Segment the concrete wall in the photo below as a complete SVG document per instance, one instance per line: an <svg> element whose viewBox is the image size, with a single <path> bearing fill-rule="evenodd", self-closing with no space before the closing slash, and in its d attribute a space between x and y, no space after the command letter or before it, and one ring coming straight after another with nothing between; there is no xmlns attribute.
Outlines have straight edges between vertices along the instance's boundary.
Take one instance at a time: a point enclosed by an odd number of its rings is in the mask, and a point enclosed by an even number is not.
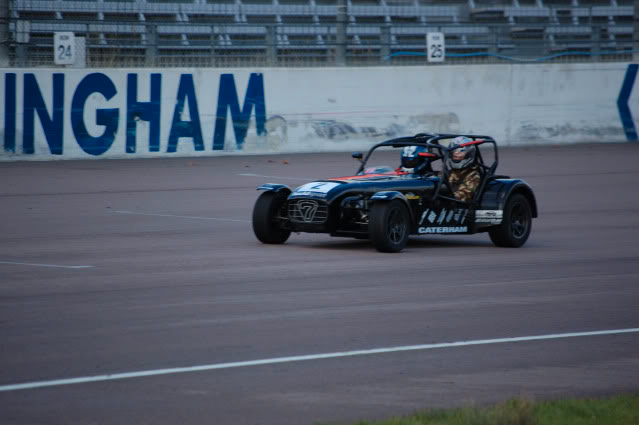
<svg viewBox="0 0 639 425"><path fill-rule="evenodd" d="M630 97L630 113L639 107L638 100L631 96L637 66L616 63L606 64L430 66L425 67L232 70L203 69L57 70L0 70L0 144L0 160L158 157L317 151L343 151L365 149L376 141L423 132L460 132L492 135L501 145L549 143L620 142L636 136L632 117L622 125L624 94Z"/></svg>

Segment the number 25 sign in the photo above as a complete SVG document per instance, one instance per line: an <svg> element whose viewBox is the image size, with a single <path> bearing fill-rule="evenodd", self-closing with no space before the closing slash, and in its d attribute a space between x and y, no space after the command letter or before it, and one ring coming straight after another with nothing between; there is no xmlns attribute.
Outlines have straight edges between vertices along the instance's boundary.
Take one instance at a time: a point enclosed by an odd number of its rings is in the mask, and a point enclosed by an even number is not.
<svg viewBox="0 0 639 425"><path fill-rule="evenodd" d="M54 52L55 64L60 65L67 65L75 63L75 37L73 32L54 32Z"/></svg>
<svg viewBox="0 0 639 425"><path fill-rule="evenodd" d="M445 57L445 43L444 34L440 32L428 32L427 35L427 52L428 62L443 62Z"/></svg>

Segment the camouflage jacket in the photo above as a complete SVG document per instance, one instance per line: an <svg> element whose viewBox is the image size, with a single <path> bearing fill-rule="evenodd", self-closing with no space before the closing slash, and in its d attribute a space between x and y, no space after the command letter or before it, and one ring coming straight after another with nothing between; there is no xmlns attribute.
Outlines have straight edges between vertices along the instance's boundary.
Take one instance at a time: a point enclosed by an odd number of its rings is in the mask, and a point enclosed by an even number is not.
<svg viewBox="0 0 639 425"><path fill-rule="evenodd" d="M454 197L459 201L470 202L472 199L474 192L479 186L481 178L478 165L476 165L463 169L458 169L452 170L449 176L449 184L453 192Z"/></svg>

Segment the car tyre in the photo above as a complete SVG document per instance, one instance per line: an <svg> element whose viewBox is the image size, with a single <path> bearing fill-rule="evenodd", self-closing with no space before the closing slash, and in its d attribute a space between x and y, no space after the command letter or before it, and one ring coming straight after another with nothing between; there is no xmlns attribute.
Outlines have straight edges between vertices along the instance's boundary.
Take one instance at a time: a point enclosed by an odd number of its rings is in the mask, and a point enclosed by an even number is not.
<svg viewBox="0 0 639 425"><path fill-rule="evenodd" d="M280 211L286 200L286 196L280 193L270 192L264 192L258 197L253 210L252 223L254 232L258 240L266 244L283 244L289 237L292 231L282 228L276 218L280 215Z"/></svg>
<svg viewBox="0 0 639 425"><path fill-rule="evenodd" d="M399 200L392 200L394 201L373 204L369 213L369 232L371 241L377 250L381 252L399 252L406 246L410 231L410 216L404 203Z"/></svg>
<svg viewBox="0 0 639 425"><path fill-rule="evenodd" d="M507 202L504 211L504 215L502 223L495 228L489 231L489 235L492 242L499 247L521 247L527 240L530 234L532 226L532 213L530 205L526 197L521 194L514 194Z"/></svg>

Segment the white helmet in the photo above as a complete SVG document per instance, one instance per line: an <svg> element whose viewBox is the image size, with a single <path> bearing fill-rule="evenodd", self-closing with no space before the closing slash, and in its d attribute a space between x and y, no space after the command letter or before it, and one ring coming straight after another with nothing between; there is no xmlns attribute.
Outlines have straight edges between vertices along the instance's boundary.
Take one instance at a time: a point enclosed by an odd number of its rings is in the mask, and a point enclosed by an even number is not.
<svg viewBox="0 0 639 425"><path fill-rule="evenodd" d="M459 146L473 141L471 139L464 136L458 136L451 141L449 155L447 159L447 164L450 169L462 169L472 165L475 161L477 150L475 145ZM458 160L453 160L453 153L457 152L465 154L463 158Z"/></svg>

